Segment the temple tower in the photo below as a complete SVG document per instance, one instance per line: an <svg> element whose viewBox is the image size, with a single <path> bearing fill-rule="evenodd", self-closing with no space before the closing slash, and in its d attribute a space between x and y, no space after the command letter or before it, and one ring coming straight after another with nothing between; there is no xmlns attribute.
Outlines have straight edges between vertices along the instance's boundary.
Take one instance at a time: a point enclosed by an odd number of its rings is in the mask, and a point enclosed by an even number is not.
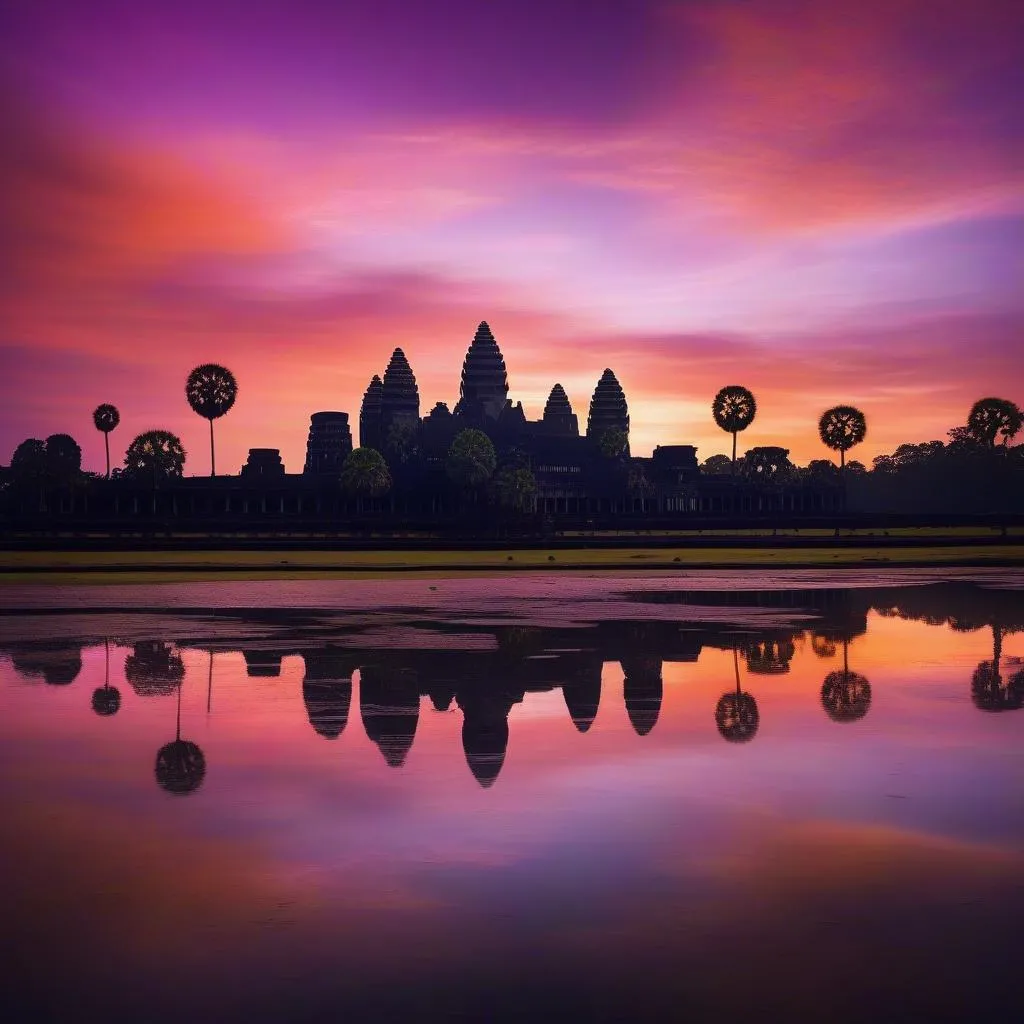
<svg viewBox="0 0 1024 1024"><path fill-rule="evenodd" d="M606 368L596 387L590 406L587 428L587 437L598 443L609 429L620 429L626 436L627 440L625 454L629 454L628 436L629 432L629 416L625 395L621 386L612 370Z"/></svg>
<svg viewBox="0 0 1024 1024"><path fill-rule="evenodd" d="M374 374L364 395L361 408L359 424L359 434L360 446L374 449L380 451L382 447L381 413L383 384L379 376Z"/></svg>
<svg viewBox="0 0 1024 1024"><path fill-rule="evenodd" d="M508 390L507 374L504 360L487 322L483 321L479 325L464 361L461 380L460 398L454 413L465 417L472 422L480 423L486 420L496 421L506 407Z"/></svg>
<svg viewBox="0 0 1024 1024"><path fill-rule="evenodd" d="M387 445L390 432L396 424L403 423L413 426L418 425L420 413L418 387L411 367L401 348L395 348L383 378L381 393L381 421L383 445Z"/></svg>
<svg viewBox="0 0 1024 1024"><path fill-rule="evenodd" d="M546 431L549 435L579 437L578 417L573 412L567 395L561 384L556 383L552 389L546 403L542 421Z"/></svg>
<svg viewBox="0 0 1024 1024"><path fill-rule="evenodd" d="M352 441L347 412L325 411L312 414L307 443L304 474L338 473L345 459L352 450Z"/></svg>

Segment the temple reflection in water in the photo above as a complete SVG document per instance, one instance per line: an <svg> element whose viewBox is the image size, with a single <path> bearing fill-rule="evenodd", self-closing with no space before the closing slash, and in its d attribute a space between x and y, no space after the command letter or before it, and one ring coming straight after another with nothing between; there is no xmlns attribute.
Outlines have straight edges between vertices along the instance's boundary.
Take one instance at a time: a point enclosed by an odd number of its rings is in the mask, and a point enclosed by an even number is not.
<svg viewBox="0 0 1024 1024"><path fill-rule="evenodd" d="M602 673L609 663L621 667L623 709L636 736L645 737L658 727L664 693L664 663L696 663L705 649L728 653L733 671L724 677L719 702L707 708L708 724L730 743L751 743L763 724L757 698L762 688L788 673L798 647L823 660L841 659L841 666L825 673L815 699L830 720L845 725L863 720L872 706L872 685L857 668L850 642L866 632L868 613L918 620L960 631L991 631L992 657L982 660L966 682L973 705L986 713L1024 708L1024 667L1001 654L1004 635L1024 628L1024 603L1016 593L946 583L912 588L720 592L657 590L636 598L649 605L678 607L679 617L621 619L548 626L513 624L472 627L429 621L413 626L392 621L332 625L328 638L317 615L282 610L256 617L244 609L218 619L217 633L204 638L202 621L180 636L140 637L124 642L104 638L104 683L91 693L91 709L101 718L123 713L120 689L110 681L110 646L123 648L123 678L136 698L177 697L176 735L157 754L155 773L158 784L172 794L198 791L206 775L206 757L196 742L182 735L181 697L187 652L208 652L207 710L214 690L213 656L239 650L249 678L277 680L285 657L300 656L304 665L300 694L311 729L326 741L338 741L349 728L354 693L363 730L390 768L405 767L416 738L424 701L436 711L462 713L461 740L467 767L482 788L492 787L502 772L510 746L509 714L530 694L560 691L571 726L581 735L591 731L602 703ZM82 644L34 640L8 643L5 650L17 675L27 682L63 687L73 684L83 668ZM795 613L800 625L784 627L772 618ZM240 645L234 636L252 637Z"/></svg>

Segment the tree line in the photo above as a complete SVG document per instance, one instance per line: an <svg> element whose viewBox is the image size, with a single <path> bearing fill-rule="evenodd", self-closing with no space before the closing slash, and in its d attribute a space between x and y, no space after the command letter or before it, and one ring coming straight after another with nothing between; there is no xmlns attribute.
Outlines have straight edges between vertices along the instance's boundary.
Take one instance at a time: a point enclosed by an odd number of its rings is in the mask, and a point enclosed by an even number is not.
<svg viewBox="0 0 1024 1024"><path fill-rule="evenodd" d="M901 508L923 498L947 505L996 486L1001 502L1017 508L1024 497L1024 464L1020 449L1009 446L1024 424L1024 414L1014 402L996 397L981 398L970 408L966 423L948 430L948 440L900 445L893 453L876 457L870 469L846 455L867 437L867 416L853 405L837 405L824 411L817 422L821 444L839 455L839 465L828 459L814 459L805 467L794 466L785 447L757 445L738 458L737 436L752 425L759 409L753 392L739 384L720 388L710 406L715 424L732 437L732 456L713 455L700 466L702 474L771 486L801 483L830 484L846 488L853 507ZM527 458L516 450L499 455L486 432L471 427L456 434L443 463L447 477L476 504L485 500L516 512L530 508L538 487ZM29 438L16 447L7 475L7 485L26 487L72 486L81 479L81 448L69 434L53 434L44 440ZM360 500L379 498L393 489L395 471L415 454L415 442L410 437L385 453L369 447L354 448L341 467L339 481L345 492ZM112 475L154 483L182 477L187 454L179 437L166 429L151 429L138 434L126 448L123 466ZM185 381L185 398L193 411L210 422L210 476L216 476L214 421L226 415L236 403L239 387L232 371L218 363L195 366ZM111 478L109 436L122 422L115 405L102 403L93 412L93 425L104 437L106 477ZM643 466L640 460L626 459L627 437L621 430L612 429L599 439L597 449L604 458ZM641 467L626 474L630 490L650 486Z"/></svg>

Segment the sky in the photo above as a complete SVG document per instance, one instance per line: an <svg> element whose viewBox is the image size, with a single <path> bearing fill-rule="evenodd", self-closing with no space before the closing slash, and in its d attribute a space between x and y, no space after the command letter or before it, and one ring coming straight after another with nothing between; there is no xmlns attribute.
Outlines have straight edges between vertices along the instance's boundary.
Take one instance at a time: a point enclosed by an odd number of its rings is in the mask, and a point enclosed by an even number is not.
<svg viewBox="0 0 1024 1024"><path fill-rule="evenodd" d="M798 463L829 455L816 436L819 413L840 401L865 410L869 435L852 456L865 462L905 441L941 439L985 395L1024 401L1024 6L1014 0L675 0L270 1L8 0L0 20L0 464L23 438L68 431L83 445L85 469L103 469L103 445L90 420L95 405L112 401L122 413L110 445L115 466L134 435L157 426L180 434L189 453L185 473L208 473L207 426L186 405L183 381L196 363L225 363L239 379L238 403L217 426L219 469L237 473L249 447L279 447L288 470L300 471L311 412L345 410L356 424L362 391L400 345L419 381L422 410L457 400L461 363L479 321L488 320L508 364L511 397L537 418L553 383L562 382L582 423L602 369L612 367L627 393L634 455L665 443L695 443L701 459L730 448L710 417L710 400L723 384L744 384L758 396L758 414L739 446L784 445Z"/></svg>

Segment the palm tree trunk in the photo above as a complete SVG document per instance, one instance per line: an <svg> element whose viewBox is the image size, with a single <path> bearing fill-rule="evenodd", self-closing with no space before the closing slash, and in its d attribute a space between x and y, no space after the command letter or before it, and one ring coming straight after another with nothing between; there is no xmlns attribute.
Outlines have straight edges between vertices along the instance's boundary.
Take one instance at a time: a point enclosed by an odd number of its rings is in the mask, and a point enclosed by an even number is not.
<svg viewBox="0 0 1024 1024"><path fill-rule="evenodd" d="M180 730L181 708L181 694L182 684L179 680L178 686L177 701L176 739L176 741L180 741Z"/></svg>
<svg viewBox="0 0 1024 1024"><path fill-rule="evenodd" d="M738 656L738 651L734 646L733 650L734 658L734 668L737 694L741 693L741 688L739 675Z"/></svg>
<svg viewBox="0 0 1024 1024"><path fill-rule="evenodd" d="M737 439L737 433L733 430L732 435L733 442L732 449L732 473L735 474Z"/></svg>
<svg viewBox="0 0 1024 1024"><path fill-rule="evenodd" d="M212 417L209 421L210 425L210 436L211 458L211 477L215 477L215 463L214 442L213 421Z"/></svg>
<svg viewBox="0 0 1024 1024"><path fill-rule="evenodd" d="M213 653L211 647L209 654L208 683L208 693L207 712L209 713L211 709L212 697L212 680L213 658Z"/></svg>
<svg viewBox="0 0 1024 1024"><path fill-rule="evenodd" d="M109 432L104 432L106 463L106 478L110 479L110 464L109 441Z"/></svg>

